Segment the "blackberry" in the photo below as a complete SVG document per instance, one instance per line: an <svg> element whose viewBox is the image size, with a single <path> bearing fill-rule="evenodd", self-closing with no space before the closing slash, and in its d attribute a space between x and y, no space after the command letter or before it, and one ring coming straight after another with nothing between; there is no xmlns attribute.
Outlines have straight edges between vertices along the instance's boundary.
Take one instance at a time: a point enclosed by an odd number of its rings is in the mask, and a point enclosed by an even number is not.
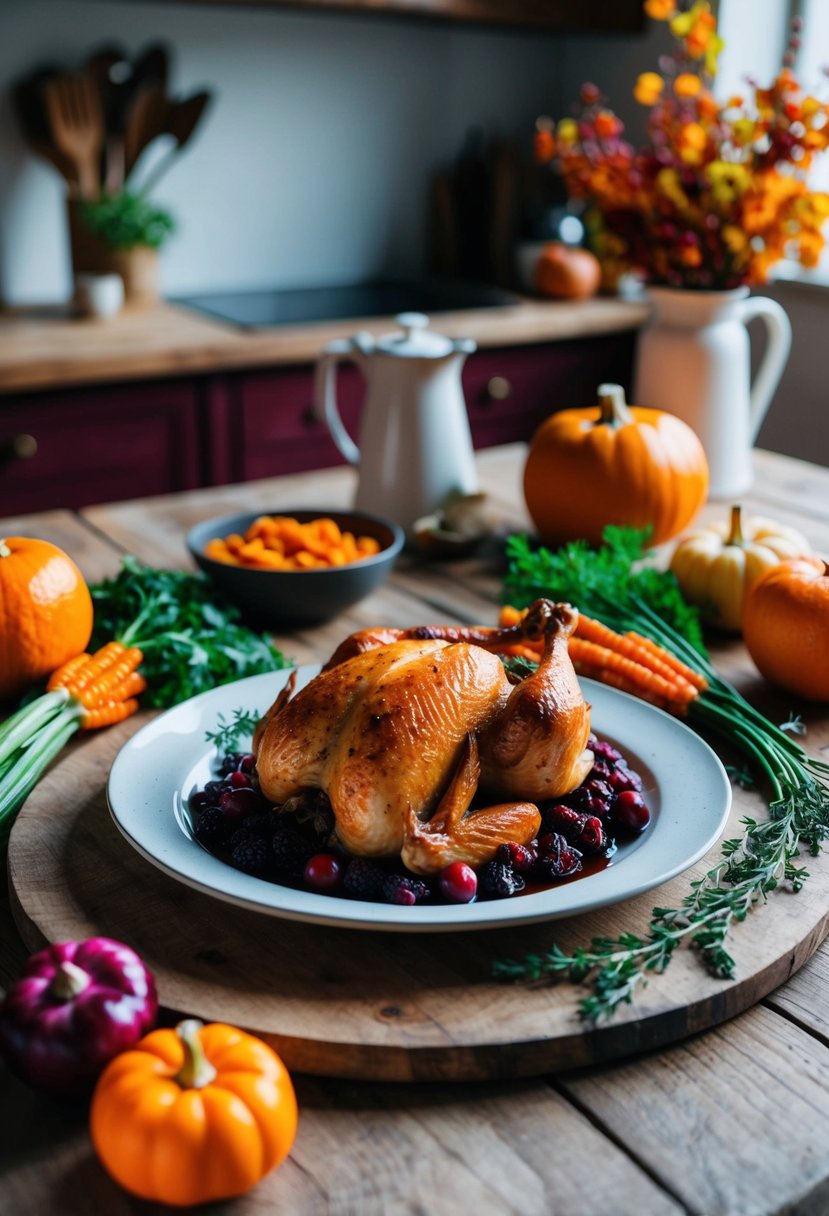
<svg viewBox="0 0 829 1216"><path fill-rule="evenodd" d="M347 894L355 898L370 901L375 901L381 899L385 875L382 869L375 863L367 859L359 858L353 858L349 862L345 870L343 881L343 887Z"/></svg>
<svg viewBox="0 0 829 1216"><path fill-rule="evenodd" d="M263 838L268 838L272 832L274 827L275 815L271 810L249 815L243 822L243 829L250 834Z"/></svg>
<svg viewBox="0 0 829 1216"><path fill-rule="evenodd" d="M227 776L231 773L237 770L240 761L242 757L242 753L228 752L222 758L219 764L218 771L222 776Z"/></svg>
<svg viewBox="0 0 829 1216"><path fill-rule="evenodd" d="M291 827L282 827L275 832L272 839L272 846L275 870L283 877L301 880L307 862L317 850L316 845L303 837Z"/></svg>
<svg viewBox="0 0 829 1216"><path fill-rule="evenodd" d="M217 803L220 796L228 787L227 782L223 780L212 780L205 783L204 791L210 803L213 804Z"/></svg>
<svg viewBox="0 0 829 1216"><path fill-rule="evenodd" d="M507 898L524 889L525 883L523 877L514 870L512 866L498 860L494 860L487 863L478 870L478 890L481 895L491 898Z"/></svg>
<svg viewBox="0 0 829 1216"><path fill-rule="evenodd" d="M384 900L389 903L410 906L423 900L429 894L429 889L426 884L415 878L397 874L393 874L384 878L381 891Z"/></svg>
<svg viewBox="0 0 829 1216"><path fill-rule="evenodd" d="M563 835L569 842L574 843L580 834L586 817L570 807L560 804L556 804L551 807L546 807L542 815L542 828L546 833ZM547 837L542 837L542 841Z"/></svg>
<svg viewBox="0 0 829 1216"><path fill-rule="evenodd" d="M563 878L575 873L581 868L582 854L575 848L560 834L554 832L539 840L539 855L533 872L541 879L546 881Z"/></svg>
<svg viewBox="0 0 829 1216"><path fill-rule="evenodd" d="M228 823L222 811L216 806L206 808L198 817L194 827L194 836L198 842L211 851L222 846L228 839L230 832Z"/></svg>
<svg viewBox="0 0 829 1216"><path fill-rule="evenodd" d="M234 847L231 855L234 866L248 874L261 875L265 873L269 867L272 855L267 841L262 838L251 835L245 835Z"/></svg>

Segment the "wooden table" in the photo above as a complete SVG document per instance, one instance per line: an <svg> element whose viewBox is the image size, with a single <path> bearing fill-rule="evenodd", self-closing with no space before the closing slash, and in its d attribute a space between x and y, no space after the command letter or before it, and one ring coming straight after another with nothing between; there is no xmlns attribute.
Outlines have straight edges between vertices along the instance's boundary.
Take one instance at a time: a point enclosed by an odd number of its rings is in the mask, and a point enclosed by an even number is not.
<svg viewBox="0 0 829 1216"><path fill-rule="evenodd" d="M399 1085L296 1078L301 1110L299 1137L287 1163L245 1198L209 1209L239 1215L259 1212L368 1214L461 1212L620 1216L691 1212L710 1216L829 1212L829 948L823 947L783 986L737 1019L657 1052L527 1082ZM159 565L187 565L182 535L192 523L208 515L279 504L334 506L349 501L353 472L340 470L89 509L77 515L62 511L1 521L0 535L25 532L51 539L71 552L90 581L114 573L125 549ZM42 1098L0 1071L0 1210L10 1216L138 1213L163 1210L133 1200L111 1183L97 1163L87 1138L85 1109L69 1109ZM333 624L276 639L297 663L320 661L349 630L380 622L405 625L440 620L491 621L500 584L498 567L481 559L431 567L406 558L385 587ZM829 470L757 451L755 488L745 501L749 508L802 527L818 551L829 554ZM489 450L479 456L482 481L511 523L524 524L519 485L522 447ZM711 650L720 669L778 721L786 719L791 700L769 693L739 642L715 642ZM0 943L0 983L13 978L25 953L5 908ZM809 748L829 754L829 714L814 706L804 712ZM815 929L815 943L827 932L823 922ZM772 908L753 914L773 919ZM724 509L711 503L708 516Z"/></svg>

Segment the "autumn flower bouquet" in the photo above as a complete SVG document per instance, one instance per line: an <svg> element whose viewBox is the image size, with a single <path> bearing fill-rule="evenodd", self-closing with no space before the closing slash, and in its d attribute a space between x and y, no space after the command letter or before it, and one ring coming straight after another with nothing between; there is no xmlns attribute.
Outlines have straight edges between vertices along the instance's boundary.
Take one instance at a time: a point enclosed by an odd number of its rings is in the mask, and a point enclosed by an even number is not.
<svg viewBox="0 0 829 1216"><path fill-rule="evenodd" d="M623 126L593 83L582 86L579 117L538 121L535 139L537 159L557 163L570 197L587 200L589 229L608 284L625 271L634 271L649 283L701 289L726 289L765 282L772 265L785 257L814 268L824 247L823 225L829 216L829 195L809 189L808 172L815 155L829 147L829 105L803 91L793 73L800 23L796 18L781 70L767 89L749 79L745 94L717 101L712 92L722 42L708 0L695 0L689 7L673 0L645 0L649 17L668 22L676 47L659 61L660 72L644 72L635 83L633 98L649 110L646 145L638 150L625 140Z"/></svg>

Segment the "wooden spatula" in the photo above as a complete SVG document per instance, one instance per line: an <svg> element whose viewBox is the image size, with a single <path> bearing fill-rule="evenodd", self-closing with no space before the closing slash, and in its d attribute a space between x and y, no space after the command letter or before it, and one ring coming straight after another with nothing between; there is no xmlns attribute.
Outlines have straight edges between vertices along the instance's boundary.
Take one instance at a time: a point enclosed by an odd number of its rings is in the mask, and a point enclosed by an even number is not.
<svg viewBox="0 0 829 1216"><path fill-rule="evenodd" d="M81 196L88 199L96 198L100 193L100 159L104 136L104 124L99 92L93 79L84 72L75 75L61 76L45 81L43 88L47 116L55 146L70 161L76 166Z"/></svg>
<svg viewBox="0 0 829 1216"><path fill-rule="evenodd" d="M127 178L143 150L158 136L165 132L168 102L162 86L154 82L141 88L134 98L127 116L124 133L124 173Z"/></svg>

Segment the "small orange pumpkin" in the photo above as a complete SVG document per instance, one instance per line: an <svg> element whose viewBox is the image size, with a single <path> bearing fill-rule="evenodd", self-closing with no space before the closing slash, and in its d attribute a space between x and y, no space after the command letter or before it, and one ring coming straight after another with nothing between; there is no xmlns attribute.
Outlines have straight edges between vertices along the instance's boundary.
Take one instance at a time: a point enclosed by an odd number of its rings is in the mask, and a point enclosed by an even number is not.
<svg viewBox="0 0 829 1216"><path fill-rule="evenodd" d="M599 545L605 527L612 524L642 528L652 526L651 543L658 544L678 534L691 522L707 499L709 465L697 435L680 419L656 409L626 405L622 386L609 384L599 387L599 407L563 410L548 417L533 436L524 471L524 493L528 510L544 543L555 546L578 538Z"/></svg>
<svg viewBox="0 0 829 1216"><path fill-rule="evenodd" d="M262 1041L234 1027L219 1023L205 1025L191 1018L174 1029L156 1030L110 1062L96 1084L90 1111L90 1129L93 1145L104 1167L121 1186L141 1198L177 1206L187 1206L234 1197L247 1192L286 1157L294 1141L297 1125L297 1102L289 1074L279 1057Z"/></svg>
<svg viewBox="0 0 829 1216"><path fill-rule="evenodd" d="M829 701L829 564L817 557L806 556L782 562L763 575L748 593L743 611L743 634L746 647L759 670L769 681L808 700Z"/></svg>
<svg viewBox="0 0 829 1216"><path fill-rule="evenodd" d="M93 621L92 599L80 570L62 550L47 541L22 537L10 537L0 541L0 699L17 695L30 684L41 679L72 657L83 652L91 636Z"/></svg>

